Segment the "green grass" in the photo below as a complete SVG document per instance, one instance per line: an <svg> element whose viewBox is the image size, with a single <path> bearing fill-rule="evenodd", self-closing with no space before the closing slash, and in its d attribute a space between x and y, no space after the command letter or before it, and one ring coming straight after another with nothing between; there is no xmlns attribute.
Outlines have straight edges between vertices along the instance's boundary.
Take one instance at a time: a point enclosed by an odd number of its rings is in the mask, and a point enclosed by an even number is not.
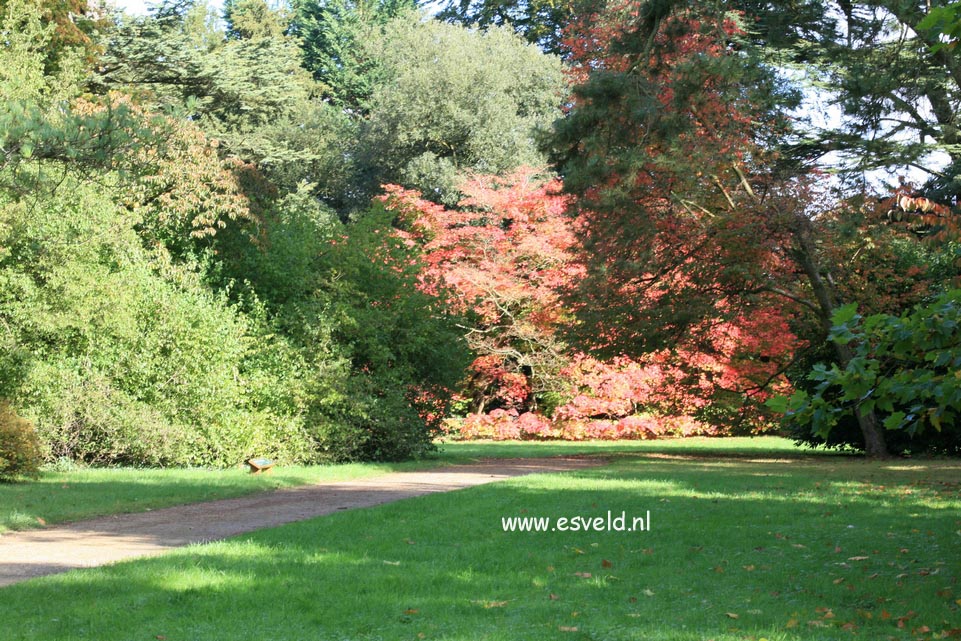
<svg viewBox="0 0 961 641"><path fill-rule="evenodd" d="M745 456L763 455L768 456L805 456L816 455L837 456L837 452L821 450L815 451L796 447L791 439L775 437L737 437L717 438L694 437L686 438L646 441L520 441L504 442L482 441L440 443L441 455L458 461L480 458L495 458L553 456L588 454L602 455L635 452L671 452L676 453Z"/></svg>
<svg viewBox="0 0 961 641"><path fill-rule="evenodd" d="M314 519L156 558L35 580L1 590L0 612L5 640L77 640L349 640L439 639L451 641L525 640L772 641L931 639L958 634L961 618L961 462L920 460L875 463L844 457L769 457L762 448L738 457L713 457L704 447L620 455L611 466L562 475L542 475ZM650 532L503 532L501 516L603 516L609 511L642 516L651 511Z"/></svg>
<svg viewBox="0 0 961 641"><path fill-rule="evenodd" d="M537 443L443 443L438 454L425 461L395 464L361 464L301 467L278 467L266 475L249 475L246 470L89 468L65 472L45 472L38 481L0 485L0 533L104 515L141 511L182 504L234 497L282 487L352 479L390 472L469 462L478 458L531 457L642 450L676 449L682 442L663 442ZM794 449L789 440L765 438L761 439L690 440L683 448L723 447L717 443L728 442L727 448L757 447L770 451Z"/></svg>

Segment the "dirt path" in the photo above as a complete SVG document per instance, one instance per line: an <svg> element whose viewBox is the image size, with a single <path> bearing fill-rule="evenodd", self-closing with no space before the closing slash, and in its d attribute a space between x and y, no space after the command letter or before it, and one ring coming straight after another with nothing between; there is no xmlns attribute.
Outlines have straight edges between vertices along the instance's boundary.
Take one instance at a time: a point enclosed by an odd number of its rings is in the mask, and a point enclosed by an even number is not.
<svg viewBox="0 0 961 641"><path fill-rule="evenodd" d="M97 566L135 557L153 556L184 545L214 541L255 530L332 513L341 510L361 508L432 493L460 489L533 473L576 470L601 464L601 459L572 457L541 459L499 459L416 472L393 473L358 480L297 487L245 497L160 509L149 512L111 516L43 529L0 536L0 587L36 577L80 568Z"/></svg>

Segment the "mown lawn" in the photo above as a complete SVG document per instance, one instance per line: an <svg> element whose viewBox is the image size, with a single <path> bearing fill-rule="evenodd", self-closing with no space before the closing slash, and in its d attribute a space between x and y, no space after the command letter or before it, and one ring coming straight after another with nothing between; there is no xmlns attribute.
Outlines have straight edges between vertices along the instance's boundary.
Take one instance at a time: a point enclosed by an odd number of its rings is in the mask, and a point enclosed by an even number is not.
<svg viewBox="0 0 961 641"><path fill-rule="evenodd" d="M600 454L624 451L696 450L700 448L757 449L768 451L797 451L789 440L775 438L740 439L694 439L682 441L570 443L533 442L513 443L441 443L438 453L428 460L396 464L366 464L278 467L266 475L251 475L244 469L173 469L83 468L65 472L46 471L39 480L22 483L0 483L0 532L41 527L45 525L111 514L142 511L175 505L240 496L278 488L305 484L346 480L390 472L469 462L481 458L528 457L580 454Z"/></svg>
<svg viewBox="0 0 961 641"><path fill-rule="evenodd" d="M716 456L702 447L676 447L618 456L610 466L570 474L542 475L314 519L152 559L29 581L0 591L1 636L15 640L321 640L440 639L464 641L536 639L682 641L885 639L935 639L961 636L961 461L913 460L873 463L842 456L788 457L764 449ZM504 532L502 517L596 517L608 513L651 517L649 532Z"/></svg>

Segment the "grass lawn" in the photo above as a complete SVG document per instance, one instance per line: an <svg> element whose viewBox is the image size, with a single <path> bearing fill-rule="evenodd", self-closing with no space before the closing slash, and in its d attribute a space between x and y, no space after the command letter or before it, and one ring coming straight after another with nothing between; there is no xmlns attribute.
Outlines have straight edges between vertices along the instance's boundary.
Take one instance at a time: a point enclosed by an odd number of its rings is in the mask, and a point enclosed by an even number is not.
<svg viewBox="0 0 961 641"><path fill-rule="evenodd" d="M175 505L240 496L266 490L312 483L346 480L390 472L469 462L481 457L529 457L624 451L694 450L705 447L734 449L759 448L765 451L797 451L789 440L775 438L740 439L694 439L686 441L572 443L533 442L515 443L458 443L442 444L438 453L429 460L396 464L359 464L328 466L293 466L276 468L266 475L251 475L244 469L143 469L103 468L79 469L68 472L45 472L39 480L18 484L0 483L0 532L40 527L45 525L111 514L141 511Z"/></svg>
<svg viewBox="0 0 961 641"><path fill-rule="evenodd" d="M191 547L162 557L35 580L0 590L1 638L13 640L351 640L440 639L464 641L544 639L678 641L768 641L930 639L961 636L961 461L909 460L876 463L836 456L775 458L763 450L740 450L741 456L716 456L703 446L673 446L616 457L610 466L567 474L536 476L323 517L205 546ZM607 512L651 518L649 531L586 531L504 532L501 517L606 517Z"/></svg>

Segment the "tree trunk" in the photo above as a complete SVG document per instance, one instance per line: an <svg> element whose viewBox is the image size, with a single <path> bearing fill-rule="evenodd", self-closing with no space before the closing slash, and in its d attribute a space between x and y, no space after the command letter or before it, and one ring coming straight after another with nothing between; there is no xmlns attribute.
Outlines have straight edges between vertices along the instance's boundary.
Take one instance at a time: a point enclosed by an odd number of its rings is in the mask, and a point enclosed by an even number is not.
<svg viewBox="0 0 961 641"><path fill-rule="evenodd" d="M859 405L855 411L859 426L864 437L865 445L865 454L872 458L885 458L889 456L883 430L880 426L874 411L863 412ZM841 366L845 368L854 356L849 345L842 345L835 343L835 350L838 355ZM830 326L830 314L827 322Z"/></svg>
<svg viewBox="0 0 961 641"><path fill-rule="evenodd" d="M802 213L798 213L795 234L797 259L808 279L818 303L820 311L819 316L826 332L830 331L832 315L837 307L837 297L832 283L822 277L816 258L816 248L812 237L813 233L810 220ZM865 454L872 458L885 458L889 456L883 431L873 410L863 411L859 403L855 408L855 414L865 442ZM850 346L833 343L841 367L846 368L853 357Z"/></svg>

